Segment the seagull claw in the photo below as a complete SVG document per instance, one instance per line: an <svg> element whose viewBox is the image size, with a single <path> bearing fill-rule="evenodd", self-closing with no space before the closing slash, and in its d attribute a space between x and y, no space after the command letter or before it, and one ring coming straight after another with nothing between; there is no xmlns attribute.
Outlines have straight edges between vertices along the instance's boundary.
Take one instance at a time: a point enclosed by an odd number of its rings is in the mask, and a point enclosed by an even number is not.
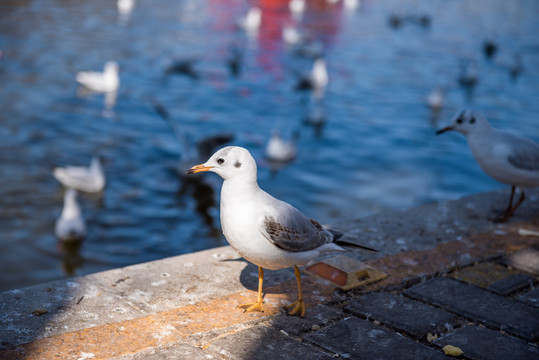
<svg viewBox="0 0 539 360"><path fill-rule="evenodd" d="M237 306L244 309L244 312L254 312L252 311L264 312L263 307L263 301L261 302L251 303L240 305Z"/></svg>
<svg viewBox="0 0 539 360"><path fill-rule="evenodd" d="M291 304L287 306L287 308L291 308L288 313L288 315L293 316L297 316L304 317L306 312L306 307L303 299L298 299L298 300Z"/></svg>

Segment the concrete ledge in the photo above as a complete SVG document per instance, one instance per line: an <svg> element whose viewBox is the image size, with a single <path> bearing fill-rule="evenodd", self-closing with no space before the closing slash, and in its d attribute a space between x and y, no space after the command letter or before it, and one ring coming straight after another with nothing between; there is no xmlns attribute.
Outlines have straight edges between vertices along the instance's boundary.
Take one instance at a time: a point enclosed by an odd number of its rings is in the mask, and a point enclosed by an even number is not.
<svg viewBox="0 0 539 360"><path fill-rule="evenodd" d="M168 358L157 354L185 352L192 354L191 358L229 357L218 353L218 347L210 345L228 334L282 317L282 307L296 299L295 279L292 270L267 271L265 279L265 313L245 313L236 305L254 300L257 286L257 268L238 257L229 246L205 251L5 292L0 294L0 359L109 359ZM460 200L427 205L405 211L387 212L356 221L344 222L334 227L346 233L347 239L379 249L377 254L352 249L347 255L389 275L386 279L345 293L329 282L312 276L302 277L308 312L318 304L335 304L340 309L350 300L366 292L404 288L408 282L423 276L431 276L490 257L501 256L539 243L539 237L519 235L519 228L539 232L539 191L529 191L527 200L507 224L495 224L488 220L494 209L502 209L508 199L508 190L465 197ZM276 323L299 321L285 316Z"/></svg>

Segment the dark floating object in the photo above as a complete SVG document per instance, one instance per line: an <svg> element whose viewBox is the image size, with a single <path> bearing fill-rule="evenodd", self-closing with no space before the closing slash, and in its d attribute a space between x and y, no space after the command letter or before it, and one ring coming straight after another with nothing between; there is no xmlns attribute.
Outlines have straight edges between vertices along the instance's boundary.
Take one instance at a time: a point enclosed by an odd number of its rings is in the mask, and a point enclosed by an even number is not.
<svg viewBox="0 0 539 360"><path fill-rule="evenodd" d="M228 52L229 50L229 55L227 59L227 65L229 69L232 76L237 77L240 75L241 70L242 58L242 54L238 47L233 45L229 47Z"/></svg>
<svg viewBox="0 0 539 360"><path fill-rule="evenodd" d="M200 77L199 73L195 70L194 65L199 59L193 58L187 58L185 59L176 59L167 67L166 72L167 75L184 75L189 77L194 80L198 79Z"/></svg>
<svg viewBox="0 0 539 360"><path fill-rule="evenodd" d="M496 43L491 40L488 40L483 43L483 52L486 58L487 57L488 59L492 59L496 54L498 50L498 47Z"/></svg>

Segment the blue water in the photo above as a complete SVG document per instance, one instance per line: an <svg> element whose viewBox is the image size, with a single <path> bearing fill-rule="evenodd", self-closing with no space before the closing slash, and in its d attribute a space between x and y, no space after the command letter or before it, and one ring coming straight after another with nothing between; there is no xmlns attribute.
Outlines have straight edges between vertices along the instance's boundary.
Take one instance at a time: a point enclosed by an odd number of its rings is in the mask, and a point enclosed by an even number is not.
<svg viewBox="0 0 539 360"><path fill-rule="evenodd" d="M293 23L285 1L193 0L139 0L129 17L120 17L114 0L71 1L43 0L39 1L2 1L0 10L0 290L4 290L171 256L227 244L220 232L218 203L221 180L214 174L203 174L202 182L189 183L176 172L182 149L167 123L153 109L150 96L163 104L192 141L222 132L234 133L233 144L247 147L259 163L259 185L324 224L359 218L387 209L400 209L503 187L483 174L473 159L463 137L457 133L434 137L435 130L448 123L456 112L465 107L482 110L494 126L539 140L539 81L539 1L480 0L392 1L363 1L355 11L344 10L341 3L329 6L324 0L310 1L299 25L324 43L330 81L323 102L328 122L319 130L303 123L310 96L294 92L295 72L309 70L312 60L296 57L280 38L283 25ZM88 165L92 155L103 155L108 185L101 195L79 194L79 200L88 226L88 236L80 246L64 247L54 237L54 222L61 212L63 189L50 173L55 165ZM106 60L119 62L121 83L114 108L105 109L103 94L81 95L74 78L78 70L101 70ZM291 163L276 169L263 157L265 142L276 127L286 136L299 130L298 157ZM235 28L235 23L250 4L259 4L265 11L258 36L250 37ZM470 98L457 82L461 58L474 59L479 67L479 82ZM185 76L164 77L164 70L172 59L197 56L198 81ZM438 118L432 117L424 99L437 84L446 88L446 104ZM243 50L243 65L239 78L230 75L225 62L231 43ZM397 30L389 25L389 15L406 13L431 16L430 28L407 20ZM525 71L512 82L506 67L512 64L514 52L521 55ZM481 51L484 40L495 40L500 50L491 61Z"/></svg>

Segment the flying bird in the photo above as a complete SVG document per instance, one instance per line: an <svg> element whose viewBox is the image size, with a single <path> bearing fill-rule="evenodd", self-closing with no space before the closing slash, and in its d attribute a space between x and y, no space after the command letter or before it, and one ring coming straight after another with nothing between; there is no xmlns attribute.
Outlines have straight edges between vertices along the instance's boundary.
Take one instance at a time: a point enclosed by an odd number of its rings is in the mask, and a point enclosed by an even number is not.
<svg viewBox="0 0 539 360"><path fill-rule="evenodd" d="M522 203L525 198L524 189L539 186L539 144L531 140L492 128L486 119L481 113L471 110L466 110L457 114L451 125L435 132L437 135L449 131L456 131L465 135L474 158L485 173L501 183L511 185L511 195L507 209L495 219L500 222L507 220ZM521 196L513 206L513 199L517 186L520 190Z"/></svg>
<svg viewBox="0 0 539 360"><path fill-rule="evenodd" d="M274 270L294 267L298 290L298 300L291 305L290 315L305 316L305 308L301 287L301 276L298 266L305 265L322 253L346 250L336 243L342 234L324 227L314 220L310 219L293 206L275 198L261 189L257 181L257 165L249 151L242 147L230 146L217 151L206 163L194 166L188 170L187 174L210 171L216 173L224 180L221 191L221 222L222 230L228 242L242 257L258 266L259 272L259 283L257 300L255 303L242 305L247 311L263 311L262 289L263 285L263 268ZM374 249L356 245L368 250Z"/></svg>

